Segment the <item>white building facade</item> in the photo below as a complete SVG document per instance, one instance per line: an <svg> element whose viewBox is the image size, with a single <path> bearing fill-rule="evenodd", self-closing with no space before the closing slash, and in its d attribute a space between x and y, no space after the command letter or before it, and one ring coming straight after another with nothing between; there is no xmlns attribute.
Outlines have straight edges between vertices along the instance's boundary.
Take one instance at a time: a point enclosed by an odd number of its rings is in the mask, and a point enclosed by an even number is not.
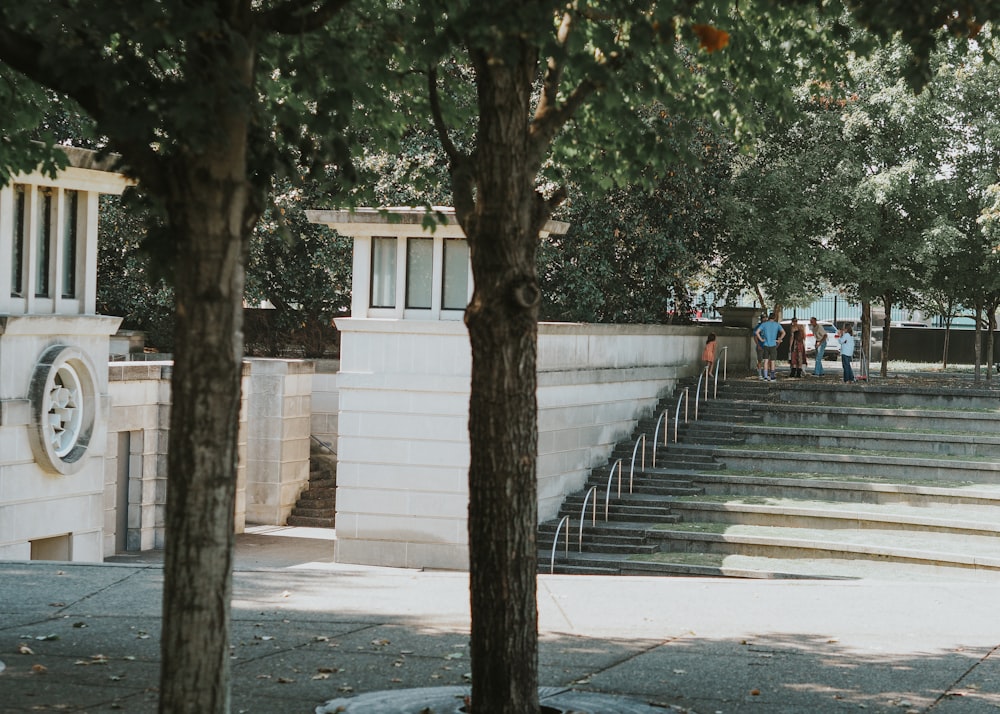
<svg viewBox="0 0 1000 714"><path fill-rule="evenodd" d="M99 199L102 193L120 194L128 183L124 177L103 167L93 152L66 148L69 164L55 179L37 172L18 175L0 191L0 338L0 559L100 560L103 554L105 449L107 437L109 336L117 330L121 318L96 315L97 235Z"/></svg>
<svg viewBox="0 0 1000 714"><path fill-rule="evenodd" d="M473 289L468 247L450 209L438 210L451 221L431 232L424 227L422 209L361 210L353 211L312 211L309 218L354 239L353 317L336 321L342 335L339 391L337 525L336 556L337 561L394 566L463 569L468 568L467 526L469 445L467 428L471 375L471 348L462 315ZM539 326L538 387L539 420L538 491L540 519L553 518L565 495L580 488L593 468L605 463L615 444L633 431L638 417L649 414L680 377L698 373L706 329L697 327L592 325L543 323ZM741 365L748 359L747 331L720 329L720 342ZM550 221L548 232L564 232L567 225Z"/></svg>

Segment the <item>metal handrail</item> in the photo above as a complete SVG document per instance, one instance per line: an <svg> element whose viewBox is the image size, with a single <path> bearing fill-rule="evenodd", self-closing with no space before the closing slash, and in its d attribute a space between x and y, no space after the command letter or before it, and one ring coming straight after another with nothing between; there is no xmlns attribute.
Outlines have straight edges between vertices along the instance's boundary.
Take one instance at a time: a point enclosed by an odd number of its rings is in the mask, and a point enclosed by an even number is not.
<svg viewBox="0 0 1000 714"><path fill-rule="evenodd" d="M706 399L707 401L707 389L708 387L707 380L703 380L709 368L706 366L701 373L696 388L696 399L694 411L694 421L698 420L700 398L702 382L705 381Z"/></svg>
<svg viewBox="0 0 1000 714"><path fill-rule="evenodd" d="M606 490L605 509L605 520L608 520L609 514L610 491L616 465L618 470L618 497L621 498L621 483L622 461L620 457L611 467L609 474Z"/></svg>
<svg viewBox="0 0 1000 714"><path fill-rule="evenodd" d="M630 472L629 493L632 493L633 487L634 469L637 451L640 443L643 445L642 453L641 468L645 470L645 454L646 436L644 432L638 437L632 453Z"/></svg>
<svg viewBox="0 0 1000 714"><path fill-rule="evenodd" d="M721 353L719 357L717 357L715 364L713 398L717 398L717 394L719 371L719 362L723 362L723 373L724 371L723 381L726 382L727 372L727 364L728 346L723 346L721 349Z"/></svg>
<svg viewBox="0 0 1000 714"><path fill-rule="evenodd" d="M311 439L321 446L323 448L327 449L331 453L336 455L336 451L332 445L320 439L314 435L310 435Z"/></svg>
<svg viewBox="0 0 1000 714"><path fill-rule="evenodd" d="M579 551L582 552L582 547L583 529L586 517L586 510L591 494L595 494L592 512L592 525L596 527L597 507L597 498L596 496L597 486L592 486L588 491L584 499L581 511L581 516L579 530L579 537L578 541Z"/></svg>
<svg viewBox="0 0 1000 714"><path fill-rule="evenodd" d="M664 447L668 446L669 420L668 411L664 410L658 419L654 432L652 455L652 468L656 468L656 462L658 439L661 425L665 426L663 430L664 436Z"/></svg>
<svg viewBox="0 0 1000 714"><path fill-rule="evenodd" d="M563 516L558 525L555 534L551 553L550 566L550 574L554 573L555 556L558 543L559 534L562 528L563 524L570 520L570 516ZM565 552L568 558L569 548L570 529L567 525L566 538L566 548Z"/></svg>
<svg viewBox="0 0 1000 714"><path fill-rule="evenodd" d="M678 429L680 421L680 410L682 401L685 407L684 418L684 422L688 423L688 398L689 388L685 387L683 391L679 396L677 406L675 413L674 438L674 442L677 443L679 439L678 434Z"/></svg>

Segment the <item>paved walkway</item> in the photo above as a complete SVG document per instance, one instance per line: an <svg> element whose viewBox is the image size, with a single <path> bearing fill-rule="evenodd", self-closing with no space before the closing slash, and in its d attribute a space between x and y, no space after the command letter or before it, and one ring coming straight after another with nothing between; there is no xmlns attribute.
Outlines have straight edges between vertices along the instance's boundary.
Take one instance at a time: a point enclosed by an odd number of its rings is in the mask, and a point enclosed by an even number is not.
<svg viewBox="0 0 1000 714"><path fill-rule="evenodd" d="M539 577L540 685L625 695L664 707L664 711L789 713L842 711L964 713L1000 711L1000 581L897 580L767 581L543 575ZM382 690L467 684L469 613L466 574L334 565L328 530L263 528L238 537L233 608L233 712L309 714L328 700ZM0 562L0 712L155 712L158 671L162 570L155 553L102 565Z"/></svg>

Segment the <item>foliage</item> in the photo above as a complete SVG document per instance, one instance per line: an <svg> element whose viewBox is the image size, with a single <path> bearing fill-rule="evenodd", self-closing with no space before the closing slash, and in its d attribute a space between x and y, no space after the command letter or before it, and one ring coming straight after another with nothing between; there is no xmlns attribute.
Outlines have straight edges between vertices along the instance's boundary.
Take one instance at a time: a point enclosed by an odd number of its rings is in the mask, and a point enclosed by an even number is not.
<svg viewBox="0 0 1000 714"><path fill-rule="evenodd" d="M275 193L272 204L256 226L250 246L245 294L249 305L267 302L275 309L248 316L246 346L248 355L282 356L290 346L294 355L315 358L337 353L339 344L332 320L349 312L352 263L352 242L308 221L304 210L321 202L311 184L296 189L284 182L282 191Z"/></svg>
<svg viewBox="0 0 1000 714"><path fill-rule="evenodd" d="M570 230L565 236L551 235L540 244L538 262L542 293L541 317L547 320L622 323L688 322L691 309L690 298L723 225L717 194L728 173L733 147L705 129L695 139L701 154L695 162L676 162L656 179L643 178L636 184L592 195L573 185L570 198L560 211L559 218L570 222Z"/></svg>
<svg viewBox="0 0 1000 714"><path fill-rule="evenodd" d="M173 290L163 277L150 270L150 258L144 247L149 219L134 191L129 191L125 197L102 196L99 229L98 260L97 311L103 314L123 317L121 329L145 331L146 344L163 352L173 352L174 322L173 317L174 297Z"/></svg>

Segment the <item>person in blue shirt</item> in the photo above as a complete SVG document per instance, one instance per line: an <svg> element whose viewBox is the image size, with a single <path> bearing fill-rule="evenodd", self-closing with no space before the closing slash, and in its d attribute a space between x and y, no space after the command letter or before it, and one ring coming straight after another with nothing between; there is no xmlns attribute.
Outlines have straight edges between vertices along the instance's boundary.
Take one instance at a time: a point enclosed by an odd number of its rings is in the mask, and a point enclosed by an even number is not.
<svg viewBox="0 0 1000 714"><path fill-rule="evenodd" d="M784 330L777 321L775 313L771 312L768 316L768 320L758 325L754 333L755 338L763 347L765 366L765 372L761 379L767 381L775 381L775 361L777 357L777 348L784 338L785 334Z"/></svg>
<svg viewBox="0 0 1000 714"><path fill-rule="evenodd" d="M841 357L843 369L843 381L846 383L855 381L851 363L852 358L855 345L855 341L851 326L847 325L842 330L837 333L837 338L840 345Z"/></svg>

